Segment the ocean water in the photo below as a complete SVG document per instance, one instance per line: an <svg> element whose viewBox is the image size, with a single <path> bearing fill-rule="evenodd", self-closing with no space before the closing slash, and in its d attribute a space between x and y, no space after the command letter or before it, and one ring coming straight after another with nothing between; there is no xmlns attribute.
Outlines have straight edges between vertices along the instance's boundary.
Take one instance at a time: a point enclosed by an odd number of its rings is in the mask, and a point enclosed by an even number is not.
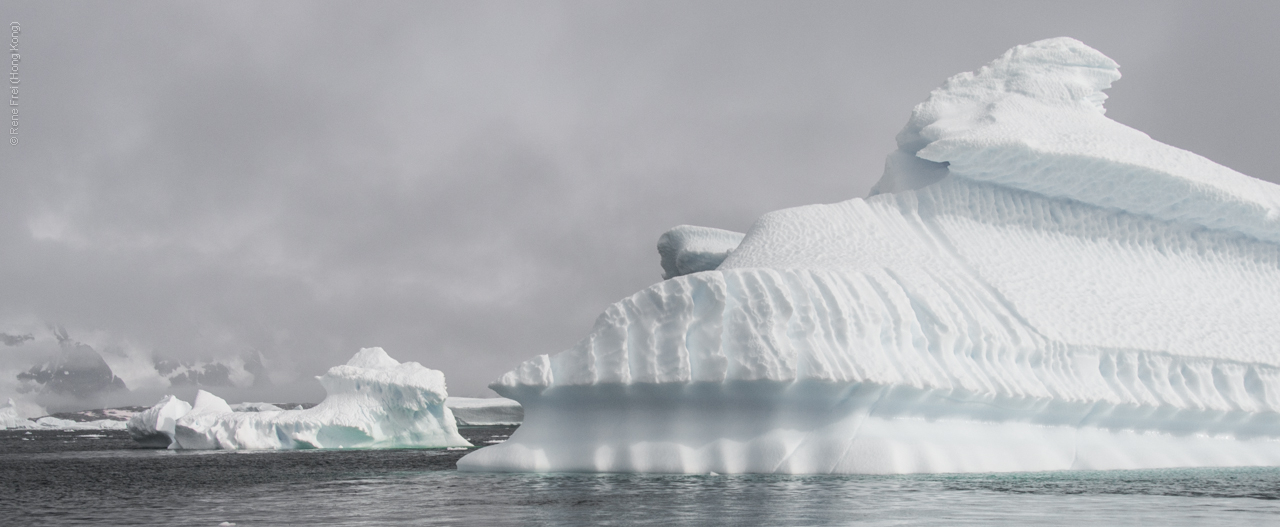
<svg viewBox="0 0 1280 527"><path fill-rule="evenodd" d="M227 521L240 526L277 525L460 525L464 526L547 525L1038 525L1241 525L1280 525L1280 469L1266 468L892 476L636 475L621 474L481 474L456 472L455 465L465 451L427 450L251 452L178 452L138 448L124 432L9 431L0 431L0 525L124 525L215 526ZM462 434L478 446L505 439L514 427L467 427Z"/></svg>

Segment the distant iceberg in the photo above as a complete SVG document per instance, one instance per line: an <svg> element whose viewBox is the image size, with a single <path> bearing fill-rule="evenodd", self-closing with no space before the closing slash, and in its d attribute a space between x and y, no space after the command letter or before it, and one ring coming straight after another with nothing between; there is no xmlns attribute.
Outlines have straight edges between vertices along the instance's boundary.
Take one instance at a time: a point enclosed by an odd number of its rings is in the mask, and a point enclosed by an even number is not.
<svg viewBox="0 0 1280 527"><path fill-rule="evenodd" d="M45 416L34 421L33 425L27 428L39 429L62 430L118 430L123 431L127 429L127 422L120 420L107 419L87 421L76 421L49 416Z"/></svg>
<svg viewBox="0 0 1280 527"><path fill-rule="evenodd" d="M25 428L30 428L35 426L33 422L23 417L19 411L15 402L12 398L8 398L7 402L4 406L0 406L0 429Z"/></svg>
<svg viewBox="0 0 1280 527"><path fill-rule="evenodd" d="M1280 224L1280 186L1253 179L1105 118L1103 91L1119 78L1117 63L1074 39L1056 38L1014 48L981 70L952 77L914 110L871 198L775 211L761 217L715 269L673 277L609 306L583 341L556 356L540 355L502 376L491 388L523 405L526 420L507 442L475 451L458 462L461 470L728 473L909 473L1280 465Z"/></svg>
<svg viewBox="0 0 1280 527"><path fill-rule="evenodd" d="M248 402L244 403L231 404L230 407L233 411L240 412L256 412L279 411L285 410L273 404L262 402Z"/></svg>
<svg viewBox="0 0 1280 527"><path fill-rule="evenodd" d="M240 406L245 411L236 411L222 399L206 391L199 391L193 404L184 408L182 401L168 398L130 421L130 434L141 441L147 438L158 444L167 435L171 440L170 449L217 449L240 450L336 448L423 448L468 447L472 445L459 435L452 412L444 404L447 394L443 372L426 368L415 362L400 363L388 356L382 348L364 348L345 365L333 367L319 379L328 394L325 400L310 409L286 410L259 403Z"/></svg>
<svg viewBox="0 0 1280 527"><path fill-rule="evenodd" d="M41 417L33 421L22 417L14 400L10 397L4 406L0 406L0 430L5 429L63 430L125 430L127 425L124 421L108 419L85 421L76 421L49 416Z"/></svg>
<svg viewBox="0 0 1280 527"><path fill-rule="evenodd" d="M523 409L519 403L513 400L504 398L477 398L451 397L446 400L446 406L452 411L459 426L493 426L498 425L513 426L521 424L523 420Z"/></svg>

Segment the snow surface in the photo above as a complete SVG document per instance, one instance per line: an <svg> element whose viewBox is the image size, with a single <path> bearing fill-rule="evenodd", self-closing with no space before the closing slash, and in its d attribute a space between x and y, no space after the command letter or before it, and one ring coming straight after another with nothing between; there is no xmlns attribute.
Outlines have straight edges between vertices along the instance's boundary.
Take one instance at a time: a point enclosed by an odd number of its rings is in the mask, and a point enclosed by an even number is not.
<svg viewBox="0 0 1280 527"><path fill-rule="evenodd" d="M663 279L667 279L703 271L712 270L719 266L742 240L745 234L715 228L680 225L669 230L659 238L657 249L661 257L661 265L664 271Z"/></svg>
<svg viewBox="0 0 1280 527"><path fill-rule="evenodd" d="M256 404L254 411L236 411L222 399L206 391L199 391L190 410L175 420L172 449L203 449L254 450L265 449L451 447L471 445L459 435L453 414L444 404L447 394L443 372L426 368L415 362L400 363L388 356L382 348L364 348L345 365L335 366L319 379L328 394L324 401L311 409L289 410L272 410ZM163 413L159 405L148 412Z"/></svg>
<svg viewBox="0 0 1280 527"><path fill-rule="evenodd" d="M607 308L588 336L566 352L527 360L490 387L524 405L526 420L507 442L472 453L458 463L464 470L701 472L874 473L1103 469L1280 464L1280 302L1280 189L1152 139L1103 116L1102 91L1119 77L1115 62L1076 40L1061 37L1017 47L977 72L954 76L915 109L871 198L766 213L717 269L660 282Z"/></svg>
<svg viewBox="0 0 1280 527"><path fill-rule="evenodd" d="M517 401L504 398L478 398L450 397L445 402L446 406L451 409L459 426L482 426L505 425L513 426L518 425L523 421L523 409Z"/></svg>

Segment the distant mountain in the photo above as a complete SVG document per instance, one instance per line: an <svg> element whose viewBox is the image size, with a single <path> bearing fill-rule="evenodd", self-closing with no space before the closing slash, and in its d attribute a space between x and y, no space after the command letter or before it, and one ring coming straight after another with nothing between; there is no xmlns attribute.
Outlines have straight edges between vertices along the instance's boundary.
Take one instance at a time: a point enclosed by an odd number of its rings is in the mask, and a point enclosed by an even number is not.
<svg viewBox="0 0 1280 527"><path fill-rule="evenodd" d="M18 380L23 382L25 388L30 391L43 392L70 396L81 399L86 399L112 392L128 389L123 380L116 376L106 362L92 347L75 341L69 338L65 330L59 328L55 330L61 350L57 357L17 375Z"/></svg>
<svg viewBox="0 0 1280 527"><path fill-rule="evenodd" d="M34 340L34 336L30 334L15 335L6 333L0 332L0 343L6 346L21 346L25 341Z"/></svg>
<svg viewBox="0 0 1280 527"><path fill-rule="evenodd" d="M168 359L156 359L155 366L157 373L168 380L171 386L217 387L246 386L258 387L270 384L260 353L246 353L237 360L221 361L180 361Z"/></svg>
<svg viewBox="0 0 1280 527"><path fill-rule="evenodd" d="M19 392L67 396L82 400L90 400L112 393L131 389L113 370L101 354L91 346L72 339L64 328L51 325L50 330L58 343L58 350L53 357L16 375L20 383ZM261 387L270 383L261 353L251 352L230 359L187 361L162 358L152 360L155 377L165 379L170 387ZM33 339L33 335L0 333L0 342L7 346L20 346ZM151 375L144 371L140 376L144 379ZM138 375L128 377L136 382ZM108 347L108 359L112 356Z"/></svg>

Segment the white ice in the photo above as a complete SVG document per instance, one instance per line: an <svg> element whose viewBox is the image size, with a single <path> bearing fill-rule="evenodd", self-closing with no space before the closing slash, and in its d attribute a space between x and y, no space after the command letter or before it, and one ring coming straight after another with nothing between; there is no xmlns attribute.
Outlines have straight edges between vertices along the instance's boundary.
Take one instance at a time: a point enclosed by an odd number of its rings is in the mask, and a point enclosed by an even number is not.
<svg viewBox="0 0 1280 527"><path fill-rule="evenodd" d="M192 406L172 395L166 395L155 405L147 410L137 413L130 417L127 425L127 429L133 439L141 443L151 446L166 447L172 444L176 433L175 429L176 421L191 410Z"/></svg>
<svg viewBox="0 0 1280 527"><path fill-rule="evenodd" d="M458 434L453 414L444 404L447 394L443 372L426 368L415 362L401 363L391 358L380 348L364 348L345 365L335 366L319 379L328 396L314 408L295 410L273 410L254 404L255 411L236 411L222 399L201 389L189 410L175 420L172 449L217 449L240 450L332 448L428 448L472 446Z"/></svg>
<svg viewBox="0 0 1280 527"><path fill-rule="evenodd" d="M607 308L586 338L567 351L526 361L491 386L524 406L526 420L507 442L471 453L458 464L464 470L849 473L946 472L1280 465L1280 300L1280 189L1155 140L1103 116L1103 90L1120 77L1115 62L1077 41L1062 37L1015 48L979 71L954 76L914 110L871 198L771 212L760 218L718 268L662 281Z"/></svg>
<svg viewBox="0 0 1280 527"><path fill-rule="evenodd" d="M75 421L48 416L41 417L33 421L22 417L17 405L12 398L9 398L5 406L0 406L0 429L88 430L126 430L126 425L125 421L111 420Z"/></svg>
<svg viewBox="0 0 1280 527"><path fill-rule="evenodd" d="M23 428L30 428L34 427L34 423L22 416L15 402L12 398L8 398L7 402L4 406L0 406L0 429Z"/></svg>
<svg viewBox="0 0 1280 527"><path fill-rule="evenodd" d="M511 426L518 425L523 421L523 409L517 401L504 398L479 398L451 397L446 400L446 405L452 412L459 426L482 426L505 425Z"/></svg>
<svg viewBox="0 0 1280 527"><path fill-rule="evenodd" d="M126 421L105 419L101 420L85 421L75 421L48 416L35 420L34 425L28 428L45 429L68 430L127 430L127 425Z"/></svg>

